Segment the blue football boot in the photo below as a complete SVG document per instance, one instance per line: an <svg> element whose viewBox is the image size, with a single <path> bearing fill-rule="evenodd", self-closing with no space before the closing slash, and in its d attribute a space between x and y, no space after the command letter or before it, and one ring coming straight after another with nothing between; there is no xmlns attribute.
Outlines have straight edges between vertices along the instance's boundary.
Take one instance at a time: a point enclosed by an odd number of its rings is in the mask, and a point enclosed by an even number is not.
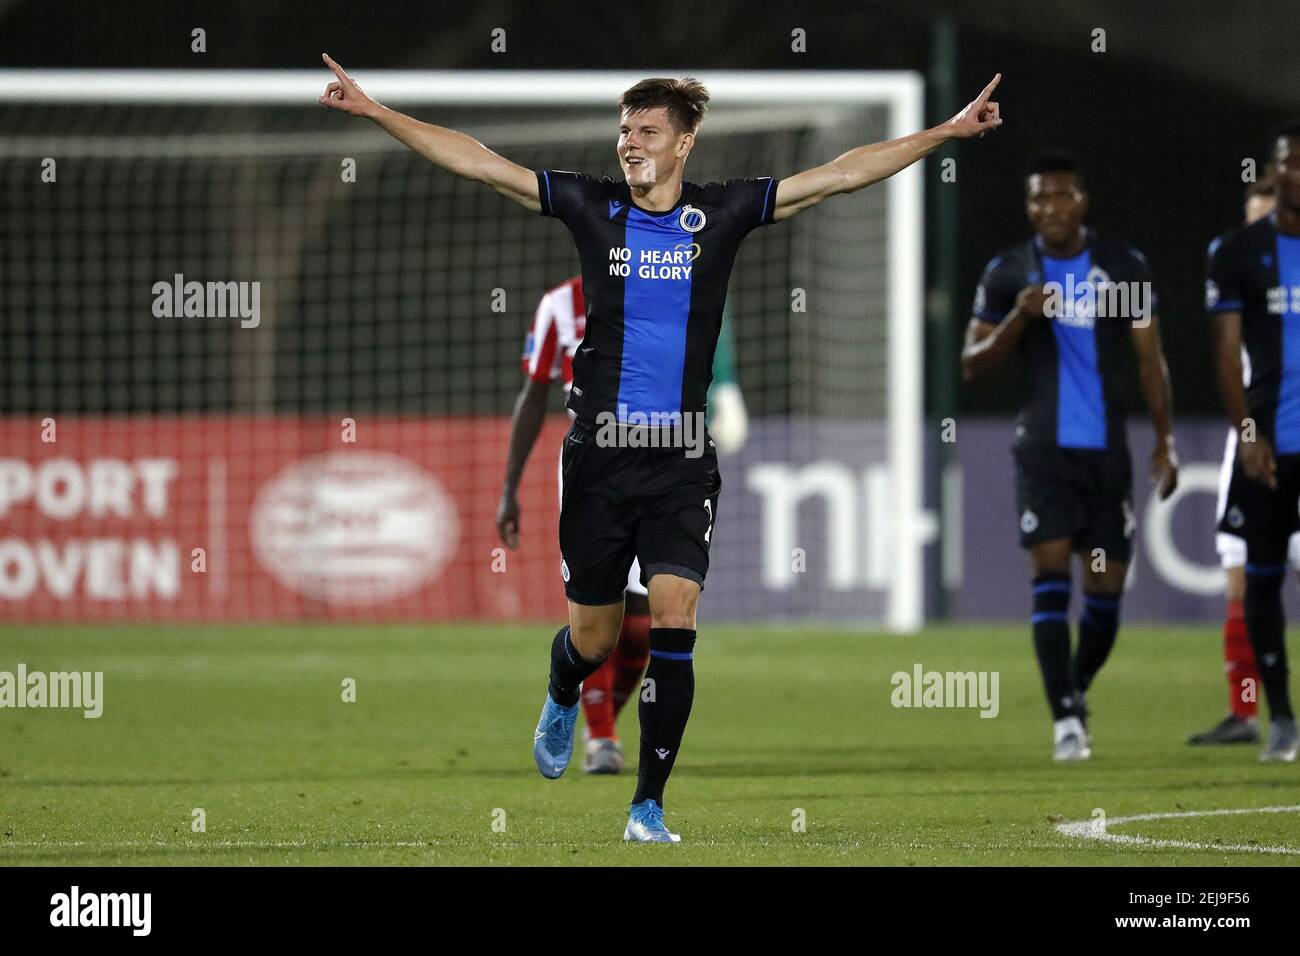
<svg viewBox="0 0 1300 956"><path fill-rule="evenodd" d="M668 830L664 822L662 808L653 798L648 798L640 803L631 805L629 819L625 829L623 840L648 843L678 843L682 840L679 835Z"/></svg>
<svg viewBox="0 0 1300 956"><path fill-rule="evenodd" d="M556 703L548 692L535 732L533 749L536 765L543 776L549 779L556 779L563 774L569 763L572 753L579 707L577 703L567 708Z"/></svg>

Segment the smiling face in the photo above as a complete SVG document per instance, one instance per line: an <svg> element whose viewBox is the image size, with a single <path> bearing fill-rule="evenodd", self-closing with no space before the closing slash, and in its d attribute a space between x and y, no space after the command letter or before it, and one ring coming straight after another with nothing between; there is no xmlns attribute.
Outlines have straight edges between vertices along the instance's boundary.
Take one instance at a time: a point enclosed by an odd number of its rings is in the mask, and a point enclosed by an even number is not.
<svg viewBox="0 0 1300 956"><path fill-rule="evenodd" d="M1028 218L1036 231L1048 246L1059 247L1068 246L1079 234L1087 208L1087 195L1082 188L1076 175L1071 172L1045 172L1029 175L1027 182L1026 207Z"/></svg>
<svg viewBox="0 0 1300 956"><path fill-rule="evenodd" d="M685 160L694 141L694 134L688 131L679 133L675 129L665 107L657 107L636 112L625 111L621 114L618 143L616 149L620 164L629 186L650 186L657 182L668 180Z"/></svg>

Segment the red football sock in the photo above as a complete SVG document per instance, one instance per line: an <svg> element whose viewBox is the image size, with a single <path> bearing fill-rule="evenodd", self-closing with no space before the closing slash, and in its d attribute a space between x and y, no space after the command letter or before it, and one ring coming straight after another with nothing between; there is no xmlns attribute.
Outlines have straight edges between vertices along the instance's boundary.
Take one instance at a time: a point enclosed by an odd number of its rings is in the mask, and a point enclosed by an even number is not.
<svg viewBox="0 0 1300 956"><path fill-rule="evenodd" d="M583 681L581 693L582 709L590 736L594 738L610 738L616 736L614 724L615 716L612 693L616 671L614 658L612 654L597 671Z"/></svg>
<svg viewBox="0 0 1300 956"><path fill-rule="evenodd" d="M613 686L613 704L615 718L630 698L637 692L649 660L650 615L625 615L617 644L611 658L616 668Z"/></svg>
<svg viewBox="0 0 1300 956"><path fill-rule="evenodd" d="M1229 702L1231 714L1241 719L1255 719L1257 712L1257 700L1259 677L1251 645L1248 638L1244 615L1243 603L1239 601L1229 601L1227 607L1227 614L1224 626L1224 650L1225 670L1229 687ZM1242 683L1247 680L1251 681L1250 700L1242 700L1245 690Z"/></svg>

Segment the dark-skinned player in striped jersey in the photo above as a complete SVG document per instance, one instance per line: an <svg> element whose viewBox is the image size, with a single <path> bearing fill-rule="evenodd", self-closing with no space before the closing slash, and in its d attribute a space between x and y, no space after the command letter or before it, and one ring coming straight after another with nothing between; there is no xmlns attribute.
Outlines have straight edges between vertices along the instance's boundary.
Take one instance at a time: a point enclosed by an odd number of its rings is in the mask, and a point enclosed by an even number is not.
<svg viewBox="0 0 1300 956"><path fill-rule="evenodd" d="M1231 511L1229 507L1239 439L1236 427L1230 427L1227 432L1216 500L1216 547L1225 575L1225 613L1223 631L1223 668L1229 690L1229 713L1214 726L1188 738L1191 745L1257 744L1259 740L1257 721L1259 677L1246 629L1244 610L1246 543L1239 531L1241 520L1240 510ZM1243 222L1248 225L1272 213L1275 206L1275 171L1270 163L1265 166L1259 179L1247 185ZM1289 547L1290 560L1294 567L1300 568L1300 534L1292 536ZM1244 383L1249 384L1250 376L1248 363L1243 360Z"/></svg>
<svg viewBox="0 0 1300 956"><path fill-rule="evenodd" d="M1300 120L1282 127L1271 137L1276 175L1275 208L1271 214L1215 239L1209 250L1206 302L1215 330L1218 386L1229 421L1238 434L1237 456L1222 528L1231 516L1240 520L1232 530L1246 541L1244 613L1247 632L1270 715L1269 737L1260 760L1294 762L1300 742L1290 696L1281 587L1285 579L1289 539L1300 527L1300 211L1300 124ZM1243 383L1243 346L1250 369L1249 384Z"/></svg>
<svg viewBox="0 0 1300 956"><path fill-rule="evenodd" d="M377 104L327 55L335 77L319 100L322 105L367 118L431 162L470 180L484 183L532 212L560 219L576 243L587 307L585 334L573 362L573 382L567 406L576 416L562 449L561 575L569 602L569 621L551 640L549 685L532 744L538 772L552 780L565 772L572 755L581 684L603 664L619 637L629 565L639 559L649 598L651 656L638 704L641 733L637 784L623 838L636 842L675 843L681 839L664 824L663 793L680 748L693 700L697 605L708 568L709 545L721 487L716 450L704 427L705 405L730 272L741 241L754 228L778 222L840 194L857 191L896 174L951 140L977 137L1002 125L998 104L990 99L1000 74L956 116L934 128L851 150L828 162L781 179L762 177L695 185L682 177L710 96L695 79L652 78L635 84L621 96L614 152L621 170L618 178L519 166L458 131L418 121Z"/></svg>
<svg viewBox="0 0 1300 956"><path fill-rule="evenodd" d="M1086 694L1115 644L1135 522L1131 501L1131 465L1125 433L1124 380L1130 352L1136 355L1141 388L1157 437L1150 469L1162 499L1173 493L1177 483L1169 381L1148 265L1141 253L1122 242L1095 233L1084 225L1089 199L1078 163L1063 152L1041 155L1026 177L1026 209L1035 237L991 259L978 285L962 355L963 377L970 382L1018 353L1023 359L1029 394L1017 421L1013 450L1021 545L1029 551L1032 570L1032 638L1053 722L1054 760L1086 760L1092 755ZM1080 555L1084 609L1079 617L1077 646L1070 648L1071 554Z"/></svg>

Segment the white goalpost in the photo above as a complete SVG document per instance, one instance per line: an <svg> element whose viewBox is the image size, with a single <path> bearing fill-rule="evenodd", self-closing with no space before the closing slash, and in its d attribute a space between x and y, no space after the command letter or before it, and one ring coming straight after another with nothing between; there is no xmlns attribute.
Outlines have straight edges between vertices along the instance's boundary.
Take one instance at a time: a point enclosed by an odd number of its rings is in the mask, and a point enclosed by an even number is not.
<svg viewBox="0 0 1300 956"><path fill-rule="evenodd" d="M537 296L576 271L576 258L555 223L534 220L486 190L440 173L369 124L326 113L315 103L330 75L317 70L0 70L0 161L33 164L31 193L11 187L2 205L12 266L0 278L0 334L16 343L27 371L0 394L3 417L63 411L83 416L332 414L352 408L460 421L506 415L519 384L518 353ZM923 177L919 163L882 184L753 233L743 245L732 276L731 319L737 346L737 376L750 410L754 440L736 463L723 462L724 490L708 598L724 617L869 622L907 633L924 624L924 552L934 529L923 503ZM357 81L377 100L468 133L521 164L614 175L615 106L621 93L646 75L696 75L713 98L686 176L693 181L790 174L860 144L912 133L924 126L922 78L913 72L787 71L354 71ZM160 330L137 317L136 286L176 274L262 278L262 320L256 335L230 335L200 325ZM59 199L40 195L39 164L51 159L58 165ZM484 302L499 289L510 303L507 315L493 315ZM806 551L807 573L789 570L790 550ZM339 179L343 159L359 170L355 184ZM223 586L238 590L240 571L229 568ZM476 513L459 524L491 520Z"/></svg>

